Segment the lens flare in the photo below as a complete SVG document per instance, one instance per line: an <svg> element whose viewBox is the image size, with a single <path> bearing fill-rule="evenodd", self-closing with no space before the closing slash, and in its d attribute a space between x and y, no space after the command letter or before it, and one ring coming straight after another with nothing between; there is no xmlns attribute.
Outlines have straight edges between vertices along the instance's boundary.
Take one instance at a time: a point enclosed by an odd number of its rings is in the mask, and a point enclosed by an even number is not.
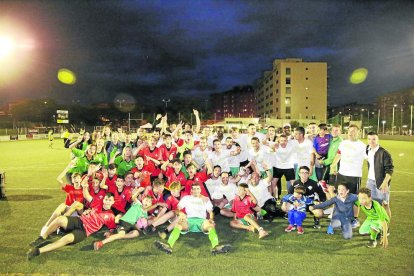
<svg viewBox="0 0 414 276"><path fill-rule="evenodd" d="M355 70L354 70L351 75L350 78L350 82L353 84L358 84L363 83L366 79L368 75L368 70L365 68L359 68Z"/></svg>
<svg viewBox="0 0 414 276"><path fill-rule="evenodd" d="M63 69L59 69L57 76L58 80L63 83L68 85L72 85L76 83L76 77L75 73L68 69L62 68Z"/></svg>

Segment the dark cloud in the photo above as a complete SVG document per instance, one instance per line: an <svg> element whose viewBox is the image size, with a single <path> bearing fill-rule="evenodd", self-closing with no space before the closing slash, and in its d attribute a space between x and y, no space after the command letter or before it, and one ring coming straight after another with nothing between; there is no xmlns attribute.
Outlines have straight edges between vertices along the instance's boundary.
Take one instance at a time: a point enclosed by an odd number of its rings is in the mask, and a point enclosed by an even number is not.
<svg viewBox="0 0 414 276"><path fill-rule="evenodd" d="M24 96L39 97L52 95L58 98L67 100L83 98L85 102L102 101L111 101L122 93L133 95L136 99L181 96L206 96L211 93L227 90L233 86L252 83L261 76L261 72L271 69L273 58L300 57L307 61L327 61L329 66L329 101L334 105L347 101L370 102L378 95L414 85L414 16L414 5L408 1L301 1L288 1L23 1L0 2L0 16L4 21L11 20L31 32L38 43L37 52L24 76L29 76L31 81L27 82L24 77L4 84L1 93L3 99L19 98ZM63 66L77 73L78 83L70 88L56 81L56 71ZM348 81L351 71L359 67L365 67L370 71L367 80L361 85L351 85Z"/></svg>

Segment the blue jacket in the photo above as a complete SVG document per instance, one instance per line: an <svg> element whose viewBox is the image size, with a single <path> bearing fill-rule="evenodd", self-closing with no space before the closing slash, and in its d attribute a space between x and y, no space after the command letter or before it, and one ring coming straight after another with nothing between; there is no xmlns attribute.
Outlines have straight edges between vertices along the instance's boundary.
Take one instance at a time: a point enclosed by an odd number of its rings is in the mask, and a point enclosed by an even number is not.
<svg viewBox="0 0 414 276"><path fill-rule="evenodd" d="M339 197L339 195L328 200L324 202L314 206L314 209L323 209L333 204L334 204L334 210L332 215L332 219L336 219L345 218L353 219L354 217L353 207L358 199L357 195L353 194L348 194L347 198L343 202Z"/></svg>

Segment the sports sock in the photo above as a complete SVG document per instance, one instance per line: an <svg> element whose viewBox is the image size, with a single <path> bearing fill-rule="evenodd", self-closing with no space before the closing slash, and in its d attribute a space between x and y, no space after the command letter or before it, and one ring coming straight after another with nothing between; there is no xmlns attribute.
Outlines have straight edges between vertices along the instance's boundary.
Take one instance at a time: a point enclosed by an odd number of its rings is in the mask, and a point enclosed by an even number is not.
<svg viewBox="0 0 414 276"><path fill-rule="evenodd" d="M180 231L181 232L179 228L175 227L171 233L167 242L170 246L171 248L173 247L175 243L178 239L180 235Z"/></svg>
<svg viewBox="0 0 414 276"><path fill-rule="evenodd" d="M209 234L208 232L209 239L211 243L212 247L213 248L219 244L218 237L215 229L213 228L214 229L210 229Z"/></svg>

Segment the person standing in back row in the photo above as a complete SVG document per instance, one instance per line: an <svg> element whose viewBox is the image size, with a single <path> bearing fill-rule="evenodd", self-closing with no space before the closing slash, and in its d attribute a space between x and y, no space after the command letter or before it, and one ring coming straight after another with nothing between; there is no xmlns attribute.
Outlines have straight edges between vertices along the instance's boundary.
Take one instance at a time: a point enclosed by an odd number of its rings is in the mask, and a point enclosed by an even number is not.
<svg viewBox="0 0 414 276"><path fill-rule="evenodd" d="M389 152L379 145L379 139L378 134L374 132L370 132L367 137L368 141L367 151L368 159L368 167L367 188L371 190L371 195L374 200L376 200L382 204L387 213L389 218L391 219L391 212L389 204L390 190L390 182L394 167L392 158Z"/></svg>

